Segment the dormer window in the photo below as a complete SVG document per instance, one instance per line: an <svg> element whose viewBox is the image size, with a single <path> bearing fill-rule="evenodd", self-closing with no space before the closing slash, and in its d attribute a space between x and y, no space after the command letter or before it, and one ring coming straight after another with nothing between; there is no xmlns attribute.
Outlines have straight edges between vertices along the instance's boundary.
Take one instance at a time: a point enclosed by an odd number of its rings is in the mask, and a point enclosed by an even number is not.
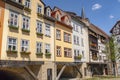
<svg viewBox="0 0 120 80"><path fill-rule="evenodd" d="M22 0L13 0L18 3L22 3Z"/></svg>
<svg viewBox="0 0 120 80"><path fill-rule="evenodd" d="M38 5L37 9L37 13L42 13L42 6Z"/></svg>
<svg viewBox="0 0 120 80"><path fill-rule="evenodd" d="M51 17L49 16L51 16L51 12L50 9L47 9L47 16Z"/></svg>
<svg viewBox="0 0 120 80"><path fill-rule="evenodd" d="M25 0L25 7L30 8L30 0Z"/></svg>
<svg viewBox="0 0 120 80"><path fill-rule="evenodd" d="M58 18L56 19L60 21L60 18L58 13L56 18Z"/></svg>

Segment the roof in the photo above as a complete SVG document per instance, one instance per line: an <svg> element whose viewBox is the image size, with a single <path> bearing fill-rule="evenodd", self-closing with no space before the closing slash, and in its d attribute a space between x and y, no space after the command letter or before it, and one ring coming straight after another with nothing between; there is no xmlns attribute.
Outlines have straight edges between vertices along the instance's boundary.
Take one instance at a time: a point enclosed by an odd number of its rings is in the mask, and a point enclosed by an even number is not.
<svg viewBox="0 0 120 80"><path fill-rule="evenodd" d="M107 38L109 37L105 32L98 27L93 24L90 24L89 29L93 31L98 34Z"/></svg>
<svg viewBox="0 0 120 80"><path fill-rule="evenodd" d="M110 33L112 33L115 26L119 23L120 23L120 20L116 22L116 23L110 31Z"/></svg>

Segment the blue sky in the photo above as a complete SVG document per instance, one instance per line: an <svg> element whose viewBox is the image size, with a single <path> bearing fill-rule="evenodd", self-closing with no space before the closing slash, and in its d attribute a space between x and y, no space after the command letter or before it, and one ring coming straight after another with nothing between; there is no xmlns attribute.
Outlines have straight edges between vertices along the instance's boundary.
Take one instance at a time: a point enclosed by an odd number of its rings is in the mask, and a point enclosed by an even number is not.
<svg viewBox="0 0 120 80"><path fill-rule="evenodd" d="M116 22L116 21L120 20L120 0L44 0L42 1L46 3L44 4L51 6L52 9L55 5L56 6L62 9L63 10L67 11L71 11L77 13L77 15L81 15L81 10L83 6L85 10L86 17L89 18L90 22L94 24L103 30L108 34L110 34L109 32L110 30Z"/></svg>

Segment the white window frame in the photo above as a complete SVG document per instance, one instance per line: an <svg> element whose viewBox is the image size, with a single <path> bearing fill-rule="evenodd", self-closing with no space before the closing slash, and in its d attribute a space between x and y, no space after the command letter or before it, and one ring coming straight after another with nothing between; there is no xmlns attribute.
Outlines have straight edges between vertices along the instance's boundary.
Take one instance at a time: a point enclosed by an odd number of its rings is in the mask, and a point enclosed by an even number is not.
<svg viewBox="0 0 120 80"><path fill-rule="evenodd" d="M45 35L50 37L51 35L51 28L50 30L51 26L50 28L51 25L49 24L45 24Z"/></svg>
<svg viewBox="0 0 120 80"><path fill-rule="evenodd" d="M29 44L30 46L29 40L22 39L21 41L21 52L25 51L26 52L30 51L29 50ZM23 40L24 42L24 44L22 44ZM22 50L22 48L23 48L23 49Z"/></svg>
<svg viewBox="0 0 120 80"><path fill-rule="evenodd" d="M37 21L37 30L36 28L37 33L42 33L42 25L43 23L39 21Z"/></svg>
<svg viewBox="0 0 120 80"><path fill-rule="evenodd" d="M50 53L50 44L45 44L45 53ZM47 51L46 52L46 50L47 50Z"/></svg>
<svg viewBox="0 0 120 80"><path fill-rule="evenodd" d="M16 27L18 27L18 23L19 19L18 21L19 16L18 13L11 11L10 10L9 19L9 25ZM11 16L12 15L14 16Z"/></svg>
<svg viewBox="0 0 120 80"><path fill-rule="evenodd" d="M51 14L51 11L48 7L47 12L47 16L49 16L50 18Z"/></svg>
<svg viewBox="0 0 120 80"><path fill-rule="evenodd" d="M38 4L37 9L37 13L42 13L42 6Z"/></svg>
<svg viewBox="0 0 120 80"><path fill-rule="evenodd" d="M7 44L7 50L15 51L17 51L17 38L12 37L8 37ZM16 47L15 50L12 48L15 47ZM11 39L11 42L8 40ZM9 46L11 46L10 50L9 47ZM15 39L15 43L14 41Z"/></svg>
<svg viewBox="0 0 120 80"><path fill-rule="evenodd" d="M36 42L36 53L42 53L42 42Z"/></svg>
<svg viewBox="0 0 120 80"><path fill-rule="evenodd" d="M30 18L25 16L23 16L22 19L22 29L29 30L30 30Z"/></svg>
<svg viewBox="0 0 120 80"><path fill-rule="evenodd" d="M25 7L30 8L31 4L31 0L25 0Z"/></svg>
<svg viewBox="0 0 120 80"><path fill-rule="evenodd" d="M56 30L56 39L62 40L61 39L61 31L57 29Z"/></svg>
<svg viewBox="0 0 120 80"><path fill-rule="evenodd" d="M57 46L56 49L57 56L61 56L61 46Z"/></svg>

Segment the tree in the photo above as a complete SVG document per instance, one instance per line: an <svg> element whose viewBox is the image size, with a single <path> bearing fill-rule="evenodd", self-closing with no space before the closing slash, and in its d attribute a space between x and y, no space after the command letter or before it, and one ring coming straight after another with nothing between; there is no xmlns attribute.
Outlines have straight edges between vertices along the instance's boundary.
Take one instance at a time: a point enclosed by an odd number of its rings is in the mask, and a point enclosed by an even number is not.
<svg viewBox="0 0 120 80"><path fill-rule="evenodd" d="M116 64L116 60L119 59L120 59L120 54L117 53L120 53L120 48L118 48L118 45L116 41L115 42L115 37L113 36L112 35L109 39L109 40L106 45L106 54L108 57L108 58L111 62L113 69L112 67L114 76L118 75L116 73L116 66L117 68Z"/></svg>

